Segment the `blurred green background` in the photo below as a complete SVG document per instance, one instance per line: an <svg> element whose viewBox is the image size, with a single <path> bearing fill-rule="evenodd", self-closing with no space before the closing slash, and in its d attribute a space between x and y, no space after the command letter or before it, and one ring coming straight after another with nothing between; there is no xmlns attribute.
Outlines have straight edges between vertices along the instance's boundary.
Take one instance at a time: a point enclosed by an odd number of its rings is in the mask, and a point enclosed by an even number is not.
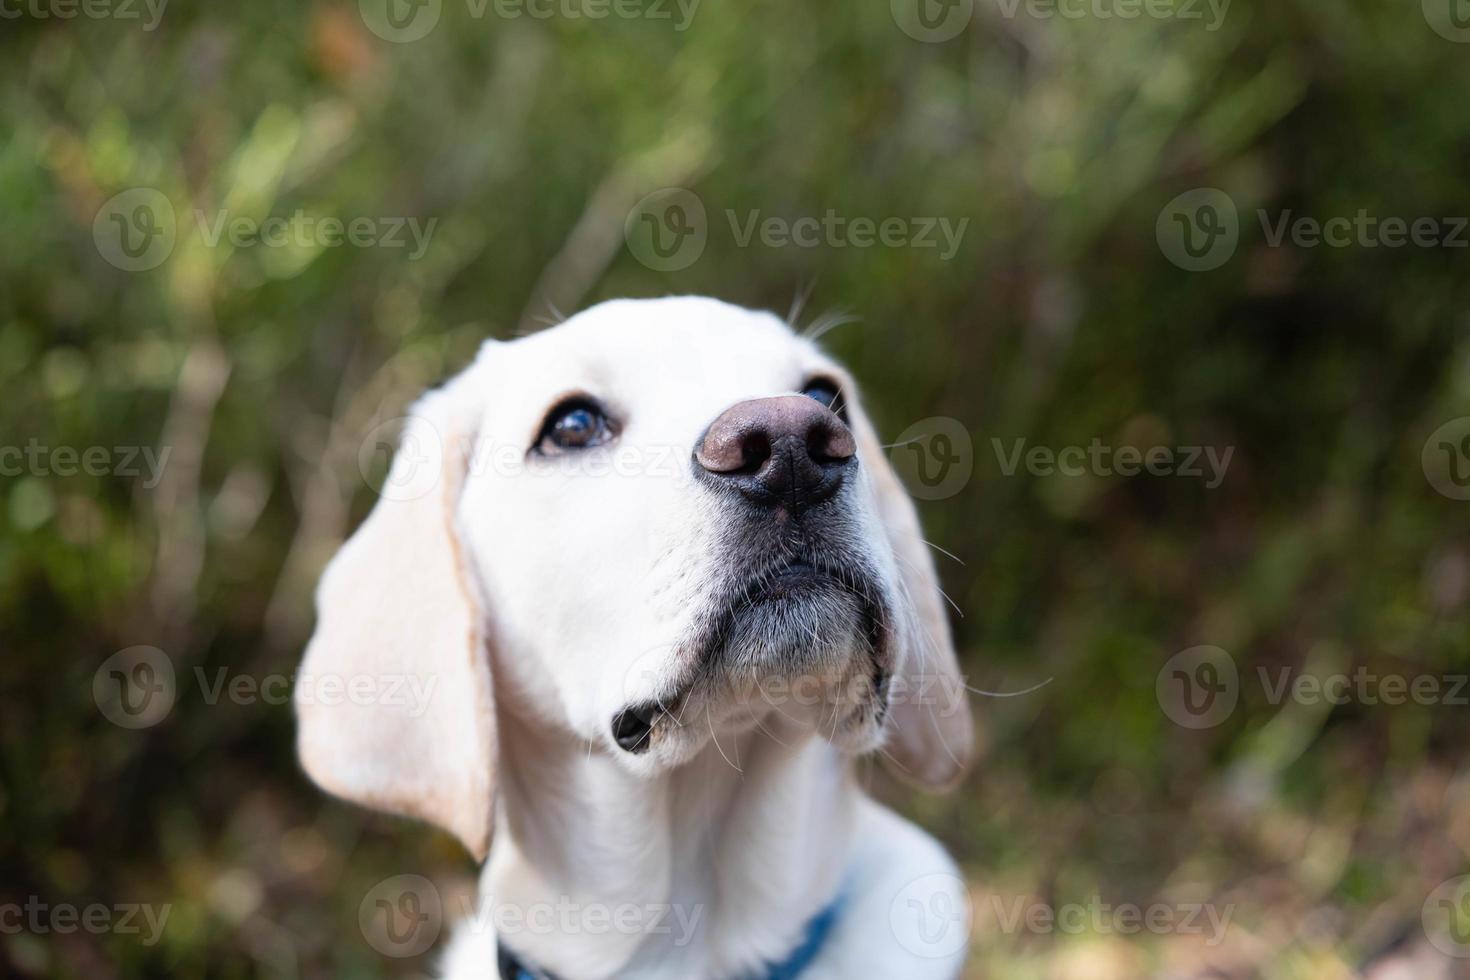
<svg viewBox="0 0 1470 980"><path fill-rule="evenodd" d="M784 313L795 299L861 317L823 340L859 377L885 437L942 416L967 432L974 476L920 509L930 538L960 560L940 559L971 684L994 691L1051 683L1025 698L976 700L987 754L961 790L948 798L910 795L872 771L873 789L942 838L974 883L973 977L1105 980L1150 976L1313 977L1458 975L1430 947L1420 908L1437 884L1469 870L1470 796L1464 704L1272 703L1256 670L1445 677L1470 672L1470 507L1433 467L1436 429L1470 413L1470 249L1273 243L1258 216L1439 218L1470 214L1470 56L1455 1L1238 0L1223 11L1181 0L1168 16L1065 16L1000 0L923 1L939 35L921 40L908 0L633 3L634 16L534 16L465 0L323 0L104 5L105 16L59 17L66 0L29 0L0 8L0 444L109 449L110 472L66 475L28 463L0 475L0 903L168 903L171 917L156 945L119 933L0 931L0 974L66 977L415 976L431 959L385 959L357 929L361 897L384 876L429 868L446 894L472 888L474 868L447 835L331 802L298 772L287 705L208 700L195 677L291 677L312 624L311 591L322 564L374 501L358 452L373 425L467 361L482 338L511 336L607 297L701 293ZM1223 943L1192 936L1003 929L987 911L1002 903L1209 902L1233 912ZM1095 438L1110 446L1234 447L1225 479L1006 471L994 446L1086 446ZM728 216L796 217L967 219L959 249L740 242ZM435 220L426 248L209 242L214 217L292 217ZM110 723L93 697L94 674L114 653L140 644L165 650L178 674L177 703L163 722L135 731ZM1155 682L1171 656L1200 644L1224 648L1239 668L1239 705L1211 728L1182 727L1162 709ZM686 269L653 269L624 240L625 219L648 193L683 187L706 209L707 247ZM1214 269L1191 272L1170 260L1168 204L1194 188L1218 188L1238 210L1238 247ZM168 201L166 256L139 272L106 239L116 215L138 235L163 227L108 202L143 187ZM118 447L168 448L161 480L124 473Z"/></svg>

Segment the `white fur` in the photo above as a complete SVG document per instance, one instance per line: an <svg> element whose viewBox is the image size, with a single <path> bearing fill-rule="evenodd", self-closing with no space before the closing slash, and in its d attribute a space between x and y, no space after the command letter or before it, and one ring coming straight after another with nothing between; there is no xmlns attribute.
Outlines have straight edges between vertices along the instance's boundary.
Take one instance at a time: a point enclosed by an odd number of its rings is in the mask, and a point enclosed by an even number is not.
<svg viewBox="0 0 1470 980"><path fill-rule="evenodd" d="M969 756L970 723L930 560L913 514L842 369L774 317L702 299L605 303L543 333L508 343L488 343L472 366L418 406L390 486L428 487L385 500L329 570L319 596L320 618L302 673L416 674L436 691L425 717L384 704L299 704L302 761L318 783L346 798L440 823L487 859L478 916L460 927L443 964L450 980L495 977L495 930L500 912L559 909L584 924L575 928L516 927L504 938L521 956L570 980L607 977L736 978L790 953L809 918L841 895L840 916L809 977L949 977L958 972L964 950L921 922L937 888L940 909L963 908L962 884L943 849L916 828L867 799L853 780L852 757L882 745L905 778L938 787L954 784ZM797 391L815 373L841 380L857 440L860 477L842 503L853 560L871 569L907 694L891 701L885 720L832 693L869 669L861 644L840 621L815 630L818 696L776 699L731 684L698 701L642 755L621 751L609 725L621 707L663 696L671 678L686 672L697 620L731 563L728 502L691 478L692 450L710 421L736 402ZM549 407L574 391L597 396L624 425L615 445L550 460L526 454Z"/></svg>

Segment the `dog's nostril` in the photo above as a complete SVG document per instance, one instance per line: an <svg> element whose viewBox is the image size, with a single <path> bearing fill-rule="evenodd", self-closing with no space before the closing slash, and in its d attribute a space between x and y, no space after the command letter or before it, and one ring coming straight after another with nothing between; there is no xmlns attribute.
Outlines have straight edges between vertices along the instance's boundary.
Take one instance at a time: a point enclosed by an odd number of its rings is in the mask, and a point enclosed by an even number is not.
<svg viewBox="0 0 1470 980"><path fill-rule="evenodd" d="M823 425L816 425L809 431L807 441L808 454L815 461L821 463L840 463L855 455L855 447L850 431L845 428L837 429Z"/></svg>
<svg viewBox="0 0 1470 980"><path fill-rule="evenodd" d="M747 434L743 440L742 451L742 471L757 472L771 456L772 449L769 434L763 431L755 431Z"/></svg>
<svg viewBox="0 0 1470 980"><path fill-rule="evenodd" d="M630 708L618 713L612 720L612 731L616 742L621 749L633 754L641 754L651 746L651 731L654 720L661 709L655 704Z"/></svg>

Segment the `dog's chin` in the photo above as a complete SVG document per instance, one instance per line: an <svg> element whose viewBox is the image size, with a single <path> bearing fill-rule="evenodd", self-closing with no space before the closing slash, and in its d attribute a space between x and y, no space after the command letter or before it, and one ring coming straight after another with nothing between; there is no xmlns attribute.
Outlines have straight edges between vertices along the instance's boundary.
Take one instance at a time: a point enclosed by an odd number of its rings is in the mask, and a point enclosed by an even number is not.
<svg viewBox="0 0 1470 980"><path fill-rule="evenodd" d="M879 747L886 713L891 653L879 588L797 562L754 579L715 607L696 645L698 668L651 713L647 738L618 753L634 771L649 774L682 765L705 750L753 732L785 742L813 734L854 755Z"/></svg>
<svg viewBox="0 0 1470 980"><path fill-rule="evenodd" d="M730 611L722 644L720 668L732 678L760 680L766 676L818 672L835 667L853 657L869 653L872 625L860 599L835 579L804 564L791 565L741 596Z"/></svg>

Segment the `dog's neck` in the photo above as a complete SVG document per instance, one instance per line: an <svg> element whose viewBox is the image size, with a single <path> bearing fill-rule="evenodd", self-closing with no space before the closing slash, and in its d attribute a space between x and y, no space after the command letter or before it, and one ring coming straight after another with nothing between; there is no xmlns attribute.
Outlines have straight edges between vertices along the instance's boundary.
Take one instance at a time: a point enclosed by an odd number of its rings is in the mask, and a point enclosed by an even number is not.
<svg viewBox="0 0 1470 980"><path fill-rule="evenodd" d="M758 973L762 965L781 961L800 942L806 922L834 900L851 850L855 789L849 762L824 740L768 719L763 731L721 736L690 763L653 779L635 777L598 747L501 710L498 820L478 906L515 954L565 978L599 977L624 974L719 977Z"/></svg>

